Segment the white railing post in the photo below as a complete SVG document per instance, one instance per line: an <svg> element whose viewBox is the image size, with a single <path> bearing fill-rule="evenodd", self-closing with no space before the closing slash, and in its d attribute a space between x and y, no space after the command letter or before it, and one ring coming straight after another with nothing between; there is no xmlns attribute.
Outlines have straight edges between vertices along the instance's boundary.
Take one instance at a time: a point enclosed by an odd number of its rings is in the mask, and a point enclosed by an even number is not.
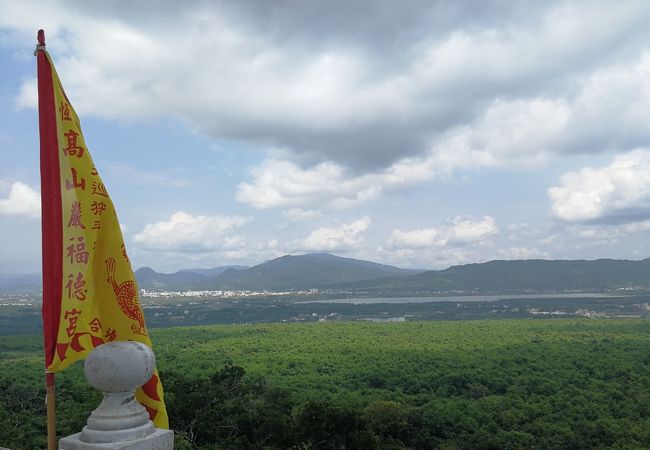
<svg viewBox="0 0 650 450"><path fill-rule="evenodd" d="M153 374L155 366L155 356L152 350L142 343L127 341L106 343L95 348L85 361L84 370L88 382L94 387L104 393L103 401L91 414L82 432L64 438L59 441L59 450L85 450L106 449L129 450L173 450L173 431L155 428L145 409L135 398L135 390L147 382Z"/></svg>

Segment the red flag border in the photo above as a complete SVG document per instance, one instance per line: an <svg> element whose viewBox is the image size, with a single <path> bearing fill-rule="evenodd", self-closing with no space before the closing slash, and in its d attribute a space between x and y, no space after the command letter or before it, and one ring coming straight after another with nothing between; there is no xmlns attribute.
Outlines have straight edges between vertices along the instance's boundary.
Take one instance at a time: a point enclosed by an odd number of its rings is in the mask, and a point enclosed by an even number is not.
<svg viewBox="0 0 650 450"><path fill-rule="evenodd" d="M42 238L42 268L43 284L42 309L44 344L46 369L51 365L55 357L61 308L62 255L63 251L62 237L63 233L59 156L55 98L51 63L45 50L38 50L37 56L38 96L40 148L41 194Z"/></svg>

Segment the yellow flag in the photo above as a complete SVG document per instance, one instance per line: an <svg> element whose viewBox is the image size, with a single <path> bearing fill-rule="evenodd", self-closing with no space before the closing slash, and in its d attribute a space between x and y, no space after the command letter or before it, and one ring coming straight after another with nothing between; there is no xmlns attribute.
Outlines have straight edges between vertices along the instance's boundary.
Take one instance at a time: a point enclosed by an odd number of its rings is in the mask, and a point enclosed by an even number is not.
<svg viewBox="0 0 650 450"><path fill-rule="evenodd" d="M127 253L115 209L108 192L89 153L82 133L78 116L66 96L50 57L43 48L39 52L39 113L41 132L41 168L43 181L49 176L52 181L52 192L46 192L47 186L42 186L44 213L43 238L48 234L53 238L48 244L44 243L44 261L46 252L59 277L48 283L44 276L44 292L47 284L53 285L54 296L44 296L44 318L46 349L46 368L49 373L61 371L77 360L85 358L95 346L112 341L137 341L152 347L138 297L139 291ZM164 403L162 386L156 370L151 380L136 393L137 398L147 409L156 427L168 428L168 419ZM57 152L49 155L50 173L44 175L43 152ZM51 229L46 229L46 216L55 219ZM51 341L48 346L48 325L51 330Z"/></svg>

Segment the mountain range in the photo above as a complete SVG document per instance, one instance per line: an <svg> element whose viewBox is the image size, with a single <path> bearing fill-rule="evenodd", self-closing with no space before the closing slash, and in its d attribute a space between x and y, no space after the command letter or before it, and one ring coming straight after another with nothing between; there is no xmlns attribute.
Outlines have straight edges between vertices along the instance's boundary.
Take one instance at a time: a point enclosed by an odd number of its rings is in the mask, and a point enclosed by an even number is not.
<svg viewBox="0 0 650 450"><path fill-rule="evenodd" d="M453 266L447 269L438 271L427 271L400 279L392 278L344 284L338 287L370 290L393 291L426 291L451 292L455 291L496 292L507 292L518 293L530 291L541 292L584 291L596 291L622 289L650 289L650 258L639 261L606 259L592 260L497 260L484 263Z"/></svg>
<svg viewBox="0 0 650 450"><path fill-rule="evenodd" d="M321 288L337 284L361 282L382 278L399 278L414 275L420 271L400 268L366 261L340 257L325 253L314 253L298 256L286 255L252 267L228 266L217 268L210 271L183 270L172 274L164 274L158 273L149 268L138 269L135 273L140 288L164 290L195 289L271 290L280 290Z"/></svg>
<svg viewBox="0 0 650 450"><path fill-rule="evenodd" d="M518 293L530 291L542 292L587 291L622 289L650 289L650 259L638 261L605 259L593 260L536 260L492 261L484 263L453 266L440 271L428 271L402 268L366 261L340 257L325 253L315 253L297 256L287 255L251 267L241 266L225 266L209 269L186 269L171 274L157 272L147 267L138 269L135 273L140 289L166 291L231 289L236 290L292 290L313 288L358 290L388 294L392 293L471 292L507 292ZM40 275L0 275L0 293L24 293L40 290Z"/></svg>

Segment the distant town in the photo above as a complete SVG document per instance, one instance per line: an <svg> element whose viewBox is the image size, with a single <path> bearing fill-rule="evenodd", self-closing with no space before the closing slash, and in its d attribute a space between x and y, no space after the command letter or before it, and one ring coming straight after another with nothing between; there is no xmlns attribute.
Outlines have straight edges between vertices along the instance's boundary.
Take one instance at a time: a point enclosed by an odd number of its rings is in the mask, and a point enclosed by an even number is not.
<svg viewBox="0 0 650 450"><path fill-rule="evenodd" d="M160 291L141 289L140 294L141 298L171 298L182 297L205 298L234 298L257 297L291 296L300 295L316 295L320 293L318 289L313 289L293 291L291 290L284 291L252 290L200 290L170 291L162 290Z"/></svg>

